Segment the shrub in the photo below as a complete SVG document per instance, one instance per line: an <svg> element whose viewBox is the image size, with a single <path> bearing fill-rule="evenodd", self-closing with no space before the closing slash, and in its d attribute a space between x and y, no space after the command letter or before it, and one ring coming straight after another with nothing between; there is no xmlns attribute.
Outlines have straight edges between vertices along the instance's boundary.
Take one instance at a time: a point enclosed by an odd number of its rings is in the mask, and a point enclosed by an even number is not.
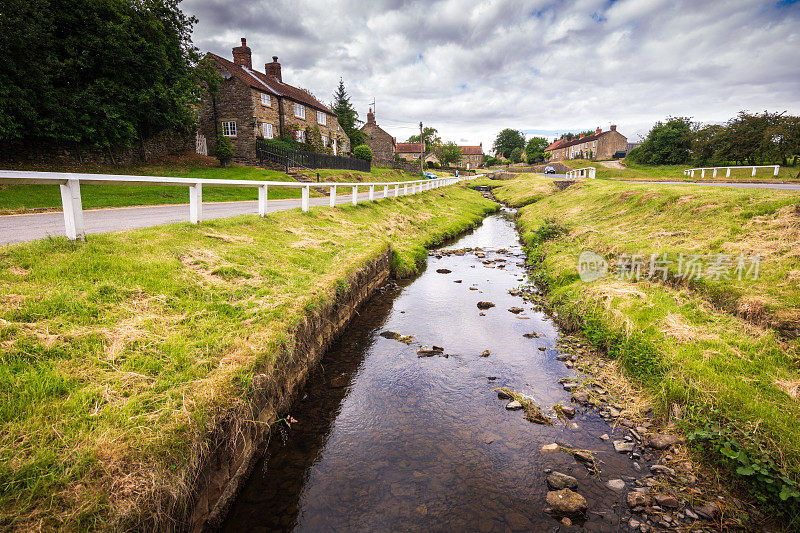
<svg viewBox="0 0 800 533"><path fill-rule="evenodd" d="M218 159L223 167L227 167L227 166L233 158L234 153L231 141L226 137L219 135L216 140L215 153L216 158Z"/></svg>
<svg viewBox="0 0 800 533"><path fill-rule="evenodd" d="M299 150L299 143L293 139L283 136L271 139L261 139L259 143L268 147L274 147L287 150Z"/></svg>
<svg viewBox="0 0 800 533"><path fill-rule="evenodd" d="M371 161L373 157L372 151L369 146L365 144L362 144L357 146L353 149L353 153L354 157L367 161Z"/></svg>
<svg viewBox="0 0 800 533"><path fill-rule="evenodd" d="M311 151L318 153L325 153L325 147L322 142L322 136L320 130L318 126L308 126L306 129L306 143Z"/></svg>
<svg viewBox="0 0 800 533"><path fill-rule="evenodd" d="M520 163L522 160L522 152L523 150L521 148L517 147L512 150L510 157L512 163Z"/></svg>

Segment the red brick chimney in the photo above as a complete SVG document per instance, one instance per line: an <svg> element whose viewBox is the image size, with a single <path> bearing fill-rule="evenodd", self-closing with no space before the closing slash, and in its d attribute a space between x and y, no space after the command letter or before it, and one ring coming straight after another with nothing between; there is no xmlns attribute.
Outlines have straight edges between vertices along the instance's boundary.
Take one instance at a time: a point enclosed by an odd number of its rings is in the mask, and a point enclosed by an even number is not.
<svg viewBox="0 0 800 533"><path fill-rule="evenodd" d="M615 125L611 125L610 128L611 131L616 131L616 127L618 126Z"/></svg>
<svg viewBox="0 0 800 533"><path fill-rule="evenodd" d="M241 37L241 46L232 48L234 63L236 64L245 67L252 70L252 61L251 50L246 44L246 39Z"/></svg>
<svg viewBox="0 0 800 533"><path fill-rule="evenodd" d="M265 64L265 73L270 76L276 79L280 82L282 82L281 67L280 63L278 61L278 56L272 56L273 62Z"/></svg>
<svg viewBox="0 0 800 533"><path fill-rule="evenodd" d="M579 139L581 139L585 137L585 133L580 133Z"/></svg>
<svg viewBox="0 0 800 533"><path fill-rule="evenodd" d="M375 116L371 108L370 108L367 115L367 123L370 124L375 124Z"/></svg>
<svg viewBox="0 0 800 533"><path fill-rule="evenodd" d="M600 134L602 131L603 130L599 127L598 126L595 133L598 134Z"/></svg>

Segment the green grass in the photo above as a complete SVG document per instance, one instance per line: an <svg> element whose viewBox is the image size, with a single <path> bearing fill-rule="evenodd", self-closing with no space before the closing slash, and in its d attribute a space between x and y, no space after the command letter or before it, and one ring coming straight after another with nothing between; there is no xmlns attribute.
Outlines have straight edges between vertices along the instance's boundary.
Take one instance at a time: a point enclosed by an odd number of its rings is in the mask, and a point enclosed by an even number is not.
<svg viewBox="0 0 800 533"><path fill-rule="evenodd" d="M557 191L552 179L538 174L520 174L509 180L493 180L488 177L473 179L468 182L470 186L487 186L492 188L492 192L498 200L512 207L518 207L529 204Z"/></svg>
<svg viewBox="0 0 800 533"><path fill-rule="evenodd" d="M193 483L188 474L197 466L203 443L221 419L245 411L246 390L257 373L280 377L281 363L274 364L308 311L332 302L351 274L391 246L396 275L415 274L426 259L426 247L439 243L477 223L497 206L466 187L449 187L412 196L332 209L313 207L307 214L296 209L262 217L248 216L205 222L201 225L179 224L89 237L84 244L57 238L0 248L0 522L4 529L138 529L142 521L157 513L154 502L161 497L180 500Z"/></svg>
<svg viewBox="0 0 800 533"><path fill-rule="evenodd" d="M684 170L696 167L692 164L682 165L646 165L624 161L625 168L621 170L608 168L595 161L575 159L560 162L572 168L580 168L591 166L596 168L596 178L601 179L608 179L658 181L689 181L693 182L706 181L731 181L754 182L785 181L800 181L796 179L800 171L800 167L780 167L778 176L773 176L773 169L758 169L755 178L751 177L752 168L733 169L729 178L725 176L725 171L719 171L716 179L713 178L713 171L707 171L705 178L701 178L700 173L696 172L694 178L682 175Z"/></svg>
<svg viewBox="0 0 800 533"><path fill-rule="evenodd" d="M677 420L688 433L705 432L716 424L718 430L705 450L711 459L731 468L732 475L750 488L757 499L796 520L800 497L782 502L780 488L796 490L800 479L800 432L796 426L800 411L794 385L800 385L798 366L800 342L788 332L800 323L800 195L792 192L749 189L745 190L622 183L595 180L580 183L521 209L519 223L532 262L536 265L538 278L550 287L550 300L561 319L578 327L593 341L621 361L625 369L659 399L662 414L669 416L676 404L682 414ZM665 252L674 259L679 254L763 254L758 280L708 279L689 281L679 278L676 264L669 265L669 281L618 279L613 268L620 254L641 254L644 259ZM611 276L588 283L581 282L577 272L578 255L588 249L609 260ZM784 481L776 468L761 477L739 463L739 450L743 457L767 458L783 469ZM543 226L556 223L570 230L565 236L542 231Z"/></svg>

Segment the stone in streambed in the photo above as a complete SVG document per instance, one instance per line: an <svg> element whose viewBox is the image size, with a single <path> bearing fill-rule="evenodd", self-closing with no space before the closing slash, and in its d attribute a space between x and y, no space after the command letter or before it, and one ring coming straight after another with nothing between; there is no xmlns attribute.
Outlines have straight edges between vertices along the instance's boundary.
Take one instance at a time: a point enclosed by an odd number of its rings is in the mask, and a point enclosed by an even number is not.
<svg viewBox="0 0 800 533"><path fill-rule="evenodd" d="M517 314L524 312L524 309L519 307L512 307L507 310L512 313Z"/></svg>
<svg viewBox="0 0 800 533"><path fill-rule="evenodd" d="M560 446L556 443L552 443L552 444L543 445L540 450L543 453L550 453L557 452L560 450Z"/></svg>
<svg viewBox="0 0 800 533"><path fill-rule="evenodd" d="M624 490L626 486L624 481L621 479L612 479L607 482L606 485L609 488L617 492L620 492Z"/></svg>
<svg viewBox="0 0 800 533"><path fill-rule="evenodd" d="M613 443L615 451L619 453L627 453L632 452L635 446L635 443L621 440L614 440Z"/></svg>
<svg viewBox="0 0 800 533"><path fill-rule="evenodd" d="M452 272L451 270L444 268L439 268L441 269L437 269L436 272L442 274L448 274Z"/></svg>
<svg viewBox="0 0 800 533"><path fill-rule="evenodd" d="M638 513L643 511L650 501L650 497L648 495L638 492L634 491L628 493L626 497L626 501L628 506L632 512Z"/></svg>
<svg viewBox="0 0 800 533"><path fill-rule="evenodd" d="M481 301L477 303L477 307L480 309L488 309L493 307L496 305L492 302L488 301Z"/></svg>
<svg viewBox="0 0 800 533"><path fill-rule="evenodd" d="M579 391L581 392L573 392L571 398L572 401L576 403L583 404L588 403L590 397L587 392Z"/></svg>
<svg viewBox="0 0 800 533"><path fill-rule="evenodd" d="M523 407L522 403L516 400L513 400L507 404L506 407L507 410L519 410L523 409Z"/></svg>
<svg viewBox="0 0 800 533"><path fill-rule="evenodd" d="M511 399L512 397L509 393L501 389L497 390L497 395L499 399Z"/></svg>
<svg viewBox="0 0 800 533"><path fill-rule="evenodd" d="M647 446L657 450L665 450L678 443L679 441L678 437L671 435L652 433L647 436Z"/></svg>
<svg viewBox="0 0 800 533"><path fill-rule="evenodd" d="M559 472L553 472L547 476L546 480L549 490L556 491L567 488L575 491L578 487L578 482L576 478Z"/></svg>
<svg viewBox="0 0 800 533"><path fill-rule="evenodd" d="M480 357L489 357L490 353L491 354L490 350L486 349L480 355Z"/></svg>
<svg viewBox="0 0 800 533"><path fill-rule="evenodd" d="M680 505L676 498L672 496L666 495L656 495L655 498L657 504L662 507L666 508L677 509Z"/></svg>
<svg viewBox="0 0 800 533"><path fill-rule="evenodd" d="M553 514L560 515L577 515L584 514L588 507L586 500L583 496L567 488L561 490L548 492L546 499L547 503Z"/></svg>

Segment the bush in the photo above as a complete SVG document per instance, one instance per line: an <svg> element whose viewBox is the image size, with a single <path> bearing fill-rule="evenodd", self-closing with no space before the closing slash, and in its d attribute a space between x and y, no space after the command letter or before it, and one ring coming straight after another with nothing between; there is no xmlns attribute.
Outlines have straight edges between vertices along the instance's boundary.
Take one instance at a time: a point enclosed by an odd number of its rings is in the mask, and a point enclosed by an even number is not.
<svg viewBox="0 0 800 533"><path fill-rule="evenodd" d="M428 161L426 164L428 169L439 169L440 167L439 163L438 163L434 161Z"/></svg>
<svg viewBox="0 0 800 533"><path fill-rule="evenodd" d="M283 136L271 139L262 139L258 142L268 147L273 147L288 150L299 150L299 143L293 139Z"/></svg>
<svg viewBox="0 0 800 533"><path fill-rule="evenodd" d="M512 150L510 157L512 163L520 163L522 160L522 154L523 150L521 148L517 147Z"/></svg>
<svg viewBox="0 0 800 533"><path fill-rule="evenodd" d="M226 137L219 135L216 140L215 153L216 158L218 159L223 167L227 167L227 166L233 158L234 153L231 141Z"/></svg>
<svg viewBox="0 0 800 533"><path fill-rule="evenodd" d="M367 161L371 161L373 157L372 150L366 144L362 144L357 146L353 149L353 153L354 157Z"/></svg>

